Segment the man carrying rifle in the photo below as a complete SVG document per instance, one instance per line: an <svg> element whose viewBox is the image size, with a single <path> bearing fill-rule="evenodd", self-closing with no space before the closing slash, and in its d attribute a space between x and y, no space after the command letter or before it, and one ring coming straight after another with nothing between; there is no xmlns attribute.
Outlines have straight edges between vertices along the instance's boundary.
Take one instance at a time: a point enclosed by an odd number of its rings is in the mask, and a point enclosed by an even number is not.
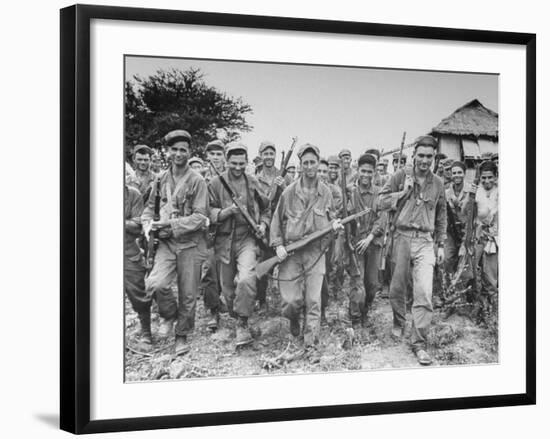
<svg viewBox="0 0 550 439"><path fill-rule="evenodd" d="M303 175L284 190L273 216L270 234L271 246L275 248L278 257L282 262L279 267L279 282L282 301L282 314L290 320L290 333L297 338L301 333L300 322L303 307L305 306L305 319L303 327L304 341L307 356L312 363L318 362L320 358L317 348L320 330L321 291L325 269L325 252L328 245L325 238L317 240L289 255L285 247L316 231L326 228L334 217L332 196L328 187L320 181L317 174L320 156L319 149L312 144L304 144L298 152ZM333 230L341 230L344 226L336 219L333 223Z"/></svg>
<svg viewBox="0 0 550 439"><path fill-rule="evenodd" d="M447 238L445 242L445 268L448 273L452 274L456 272L458 263L458 255L459 249L462 243L464 227L466 220L463 210L468 199L468 194L471 188L464 182L466 167L464 163L456 160L451 166L451 173L452 183L445 191L447 203L447 216L448 220L447 229Z"/></svg>
<svg viewBox="0 0 550 439"><path fill-rule="evenodd" d="M368 208L372 210L366 216L359 218L356 222L356 233L354 233L352 244L356 255L355 260L358 265L358 270L350 273L350 296L349 309L353 327L360 327L366 323L367 313L371 308L376 292L379 288L378 275L378 266L386 218L386 214L378 211L378 196L380 188L373 184L376 166L376 157L369 153L365 153L358 159L358 185L348 186L349 193L348 202L348 213L353 214L363 211Z"/></svg>
<svg viewBox="0 0 550 439"><path fill-rule="evenodd" d="M159 243L152 270L146 281L147 292L151 296L155 294L161 320L159 336L168 336L173 329L173 322L177 322L175 330L175 355L183 355L189 351L188 336L193 332L195 320L196 298L200 279L201 267L206 256L206 231L208 224L208 194L205 180L189 167L191 135L185 130L174 130L163 138L170 152L171 166L160 178L160 221L153 220L156 182L142 217L144 225L150 224L151 231L158 231ZM171 285L177 279L178 295L176 300L172 292Z"/></svg>
<svg viewBox="0 0 550 439"><path fill-rule="evenodd" d="M214 243L216 259L218 263L222 293L231 315L237 319L236 347L251 344L253 340L247 321L253 313L256 296L256 278L255 269L257 261L258 237L265 235L271 216L269 203L258 182L254 176L245 173L248 160L248 152L246 146L239 144L229 144L226 149L227 171L213 178L208 185L210 204L210 216L212 223L216 225L216 233Z"/></svg>
<svg viewBox="0 0 550 439"><path fill-rule="evenodd" d="M271 211L275 209L278 199L282 191L290 181L281 176L281 172L275 167L276 151L275 144L270 141L263 141L260 145L259 152L262 162L261 170L255 175L263 192L271 202ZM267 305L266 300L269 278L266 276L258 280L257 289L257 299L260 310L265 310ZM269 257L273 256L271 249L263 249L258 260L263 260Z"/></svg>
<svg viewBox="0 0 550 439"><path fill-rule="evenodd" d="M411 344L420 364L425 365L431 364L431 358L427 352L427 336L433 313L432 301L433 275L435 261L434 240L437 244L437 262L442 263L444 259L444 245L447 225L445 193L442 180L433 174L430 168L434 158L437 142L432 136L422 136L415 142L414 161L413 169L399 169L391 178L380 193L380 209L394 211L392 226L394 230L392 254L394 269L390 285L390 301L393 312L393 324L392 335L396 338L402 338L406 317L406 296L409 270L412 270L413 291Z"/></svg>
<svg viewBox="0 0 550 439"><path fill-rule="evenodd" d="M142 230L141 221L141 215L143 211L143 202L142 197L137 189L125 184L124 206L125 218L124 251L124 290L134 310L138 315L140 323L140 341L143 347L147 350L151 347L152 342L151 329L151 297L146 295L144 279L145 275L145 267L143 255L136 241L140 235Z"/></svg>

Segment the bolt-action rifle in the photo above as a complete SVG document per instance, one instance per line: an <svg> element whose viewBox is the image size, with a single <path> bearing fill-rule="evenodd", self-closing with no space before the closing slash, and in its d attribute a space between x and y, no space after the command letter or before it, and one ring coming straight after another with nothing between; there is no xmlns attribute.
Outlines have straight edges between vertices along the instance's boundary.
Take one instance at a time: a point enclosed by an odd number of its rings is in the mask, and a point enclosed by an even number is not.
<svg viewBox="0 0 550 439"><path fill-rule="evenodd" d="M289 255L303 248L309 244L323 237L333 231L332 224L324 229L314 232L307 236L284 247ZM256 265L256 272L257 278L261 278L271 271L275 266L281 262L278 256L274 256ZM369 213L372 209L368 208L362 211L344 218L341 221L342 225L345 225Z"/></svg>
<svg viewBox="0 0 550 439"><path fill-rule="evenodd" d="M259 244L265 247L268 247L268 243L267 239L261 231L259 226L252 217L245 206L241 202L223 175L217 170L215 166L211 165L211 167L215 172L219 178L222 185L228 193L233 202L243 216L245 220L253 232L255 237Z"/></svg>
<svg viewBox="0 0 550 439"><path fill-rule="evenodd" d="M284 178L287 173L287 168L294 149L297 142L297 137L293 137L291 146L286 154L283 151L283 158L281 162L280 176ZM279 199L283 191L282 186L276 186L274 190L271 191L269 199L272 209L274 210Z"/></svg>
<svg viewBox="0 0 550 439"><path fill-rule="evenodd" d="M384 274L386 270L386 261L390 254L392 245L392 228L394 220L398 215L400 210L399 206L397 211L388 214L388 219L385 228L383 238L383 242L380 257L379 265L379 269L382 278L385 278ZM398 171L401 167L402 159L404 144L405 144L406 132L404 132L402 138L399 155L398 162ZM407 197L403 198L406 199Z"/></svg>
<svg viewBox="0 0 550 439"><path fill-rule="evenodd" d="M149 274L154 264L155 256L159 243L159 230L151 230L149 234L149 238L147 247L146 262L146 270ZM159 221L160 219L161 188L161 181L159 176L156 182L155 189L154 204L153 217L153 221Z"/></svg>
<svg viewBox="0 0 550 439"><path fill-rule="evenodd" d="M348 247L349 253L350 275L357 275L359 272L359 264L353 243L351 241L352 232L351 231L351 223L345 225L344 232L344 237L346 246ZM348 216L348 204L347 187L346 170L344 169L343 160L341 166L341 177L340 181L342 194L342 214L344 218Z"/></svg>

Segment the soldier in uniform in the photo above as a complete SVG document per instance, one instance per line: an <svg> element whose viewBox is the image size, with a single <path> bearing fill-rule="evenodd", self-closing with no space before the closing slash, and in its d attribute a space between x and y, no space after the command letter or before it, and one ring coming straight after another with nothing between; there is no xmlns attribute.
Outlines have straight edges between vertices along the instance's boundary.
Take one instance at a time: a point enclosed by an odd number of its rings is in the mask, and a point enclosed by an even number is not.
<svg viewBox="0 0 550 439"><path fill-rule="evenodd" d="M289 182L293 182L296 178L296 165L292 159L291 160L286 168Z"/></svg>
<svg viewBox="0 0 550 439"><path fill-rule="evenodd" d="M285 189L274 212L270 234L271 246L275 248L277 255L282 262L279 267L279 285L282 301L282 314L290 320L290 333L297 338L300 334L300 317L305 304L305 318L303 329L307 357L313 364L321 359L317 347L320 331L321 291L325 269L325 257L324 253L327 243L319 240L288 256L285 246L329 225L334 217L333 207L334 203L329 188L319 180L318 173L320 154L316 145L304 144L298 152L303 175ZM332 224L335 231L343 228L339 220L334 220Z"/></svg>
<svg viewBox="0 0 550 439"><path fill-rule="evenodd" d="M332 155L328 157L327 161L329 165L328 176L328 181L334 185L339 186L340 180L340 171L341 161L336 155Z"/></svg>
<svg viewBox="0 0 550 439"><path fill-rule="evenodd" d="M445 191L448 211L447 238L445 242L445 268L448 273L453 273L456 271L458 262L458 254L462 240L462 235L466 219L463 210L465 208L470 190L469 185L464 181L466 168L465 163L456 160L451 167L452 183Z"/></svg>
<svg viewBox="0 0 550 439"><path fill-rule="evenodd" d="M216 233L214 242L215 254L218 265L222 291L227 306L231 315L237 319L236 346L243 346L254 342L247 322L253 313L256 296L256 278L255 269L257 262L258 245L253 232L239 209L233 202L228 192L221 183L220 177L216 176L209 182L210 216L212 223L216 225ZM248 161L248 152L246 146L239 144L229 144L226 149L226 159L228 170L222 174L250 215L259 226L261 233L265 233L270 222L271 214L269 202L255 177L244 172Z"/></svg>
<svg viewBox="0 0 550 439"><path fill-rule="evenodd" d="M427 336L433 314L432 300L433 276L435 262L434 239L437 244L437 263L442 263L444 259L444 246L447 228L445 195L443 182L430 170L438 142L431 136L423 136L415 141L414 167L398 170L380 192L380 209L394 211L394 229L392 256L394 270L390 285L390 298L393 314L393 324L392 335L396 338L402 338L406 317L406 296L409 270L412 270L413 295L411 346L420 364L425 365L431 364L431 358L427 351Z"/></svg>
<svg viewBox="0 0 550 439"><path fill-rule="evenodd" d="M452 177L452 167L454 163L454 159L446 159L442 162L443 168L443 178L444 184L446 189L451 185L453 180Z"/></svg>
<svg viewBox="0 0 550 439"><path fill-rule="evenodd" d="M406 165L407 159L406 155L401 155L401 161L400 158L400 154L401 153L397 152L392 154L392 163L393 169L395 174L400 167L402 168Z"/></svg>
<svg viewBox="0 0 550 439"><path fill-rule="evenodd" d="M326 324L326 308L328 305L330 296L336 297L338 290L342 288L337 281L338 274L335 268L338 264L337 257L341 256L342 252L335 253L335 247L337 242L341 247L341 239L333 239L330 244L327 252L325 256L325 275L323 282L321 297L321 324ZM329 182L329 167L327 159L321 158L319 162L318 174L321 181L329 187L334 203L333 209L335 213L335 218L340 218L342 210L342 195L340 187Z"/></svg>
<svg viewBox="0 0 550 439"><path fill-rule="evenodd" d="M275 167L276 151L275 143L266 140L261 143L259 148L259 152L262 162L262 166L256 175L256 177L264 194L271 201L271 212L275 209L278 200L275 199L277 190L280 194L286 186L287 180L280 175L280 171ZM257 281L257 293L258 307L260 311L266 311L267 305L267 292L269 280L269 276L265 276ZM262 249L259 259L260 262L270 257L274 256L272 249Z"/></svg>
<svg viewBox="0 0 550 439"><path fill-rule="evenodd" d="M151 164L150 168L151 170L154 174L158 174L162 169L162 160L160 155L158 152L154 152L151 156Z"/></svg>
<svg viewBox="0 0 550 439"><path fill-rule="evenodd" d="M199 284L202 264L206 256L206 230L208 226L208 195L206 183L203 178L189 168L189 163L191 135L186 130L173 130L163 138L170 151L171 166L160 178L161 208L159 221L153 221L156 187L155 183L142 217L143 223L150 225L152 231L158 230L159 244L153 268L146 282L147 294L155 295L161 319L159 335L164 336L171 332L175 321L175 355L185 355L189 350L188 336L193 332L195 321L196 298ZM174 296L171 287L173 280L177 280L178 296Z"/></svg>
<svg viewBox="0 0 550 439"><path fill-rule="evenodd" d="M147 351L152 345L151 326L151 297L146 294L144 281L145 271L144 258L136 240L140 235L142 230L141 219L141 215L143 211L143 202L142 197L138 190L128 185L125 185L125 194L124 199L125 217L124 254L124 289L133 309L138 315L140 323L140 342Z"/></svg>
<svg viewBox="0 0 550 439"><path fill-rule="evenodd" d="M152 150L146 145L136 145L133 150L133 159L135 170L135 177L130 180L129 184L139 190L143 198L144 203L148 200L152 184L155 179L155 173L150 169Z"/></svg>
<svg viewBox="0 0 550 439"><path fill-rule="evenodd" d="M381 159L377 164L377 173L376 171L375 177L373 181L374 185L379 186L380 188L384 186L391 176L387 173L388 161L387 159Z"/></svg>
<svg viewBox="0 0 550 439"><path fill-rule="evenodd" d="M357 220L353 243L356 253L355 257L358 267L358 272L350 271L350 291L349 310L353 327L360 327L366 323L367 312L371 309L376 292L380 289L378 278L378 267L385 225L386 214L379 211L378 206L378 195L381 188L373 184L376 166L376 157L369 153L365 153L358 160L358 176L357 185L348 186L349 194L348 198L349 206L348 214L353 214L363 211L368 208L372 210L367 215Z"/></svg>
<svg viewBox="0 0 550 439"><path fill-rule="evenodd" d="M202 159L199 157L193 157L189 159L189 165L191 169L192 169L200 175L203 176L204 172L204 168Z"/></svg>
<svg viewBox="0 0 550 439"><path fill-rule="evenodd" d="M346 183L351 184L355 183L357 175L354 172L351 165L352 161L351 151L348 149L342 149L338 155L338 156L342 163L346 176Z"/></svg>

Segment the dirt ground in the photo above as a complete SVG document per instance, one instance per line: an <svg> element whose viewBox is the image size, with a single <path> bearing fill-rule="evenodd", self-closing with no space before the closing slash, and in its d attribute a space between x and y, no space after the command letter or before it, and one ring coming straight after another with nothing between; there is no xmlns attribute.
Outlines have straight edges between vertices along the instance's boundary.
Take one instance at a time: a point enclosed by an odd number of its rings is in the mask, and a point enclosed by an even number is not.
<svg viewBox="0 0 550 439"><path fill-rule="evenodd" d="M319 364L311 364L303 354L303 343L290 335L288 320L280 316L280 297L275 289L268 296L268 311L259 315L257 313L249 320L256 336L254 343L246 347L235 349L235 321L226 314L222 314L218 331L212 333L205 327L210 314L203 307L202 299L198 299L195 332L190 339L191 349L185 356L175 357L173 353L174 336L162 339L156 336L159 322L158 315L153 309L152 326L154 346L146 353L136 338L139 327L137 316L126 302L126 338L125 377L127 382L206 377L239 376L278 374L420 367L407 342L410 331L410 313L408 317L404 340L396 341L390 336L391 322L391 308L387 297L377 296L365 327L357 332L351 329L346 313L346 297L332 298L327 311L328 325L322 326L319 349L321 356ZM447 318L436 308L429 338L429 351L434 361L430 367L438 367L448 365L494 363L498 362L498 338L496 329L490 329L474 323L466 316L454 314Z"/></svg>

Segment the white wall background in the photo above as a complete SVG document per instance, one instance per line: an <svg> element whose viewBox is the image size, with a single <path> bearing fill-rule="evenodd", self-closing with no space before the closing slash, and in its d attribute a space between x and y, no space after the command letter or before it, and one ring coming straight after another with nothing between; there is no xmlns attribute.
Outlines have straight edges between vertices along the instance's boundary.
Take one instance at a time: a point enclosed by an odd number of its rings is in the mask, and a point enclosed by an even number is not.
<svg viewBox="0 0 550 439"><path fill-rule="evenodd" d="M3 191L0 289L5 297L1 318L0 399L2 412L0 430L3 437L59 437L67 434L58 430L58 380L59 200L59 106L59 9L71 3L60 1L25 1L4 5L1 22L2 66L0 70L0 101L2 150L6 151L0 175ZM548 301L542 296L549 283L543 279L543 271L548 262L542 250L550 244L542 226L549 213L543 202L550 189L550 177L543 175L548 138L543 121L550 117L548 108L549 88L546 79L549 74L550 33L543 1L509 2L464 0L448 4L438 1L335 2L283 0L261 4L252 0L126 1L89 1L88 3L302 17L538 33L538 79L538 234L538 406L353 418L131 433L124 436L167 438L185 436L189 438L236 437L242 438L295 437L302 435L321 437L355 436L423 438L436 435L450 438L547 436L549 428L545 415L550 408L550 382L547 375L549 348L547 339L550 328L544 314Z"/></svg>

